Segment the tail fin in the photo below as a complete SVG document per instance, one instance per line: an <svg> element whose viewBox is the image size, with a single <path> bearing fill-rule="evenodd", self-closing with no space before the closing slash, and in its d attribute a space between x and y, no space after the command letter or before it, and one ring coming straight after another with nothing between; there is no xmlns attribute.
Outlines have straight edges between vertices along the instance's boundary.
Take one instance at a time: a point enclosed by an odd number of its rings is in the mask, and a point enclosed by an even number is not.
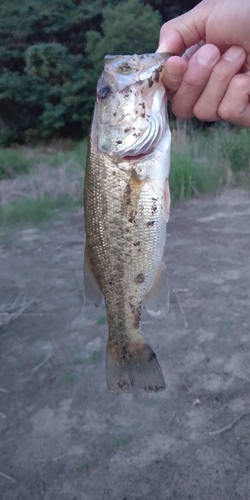
<svg viewBox="0 0 250 500"><path fill-rule="evenodd" d="M128 390L134 386L149 391L157 392L165 389L166 387L162 370L158 362L155 354L149 345L142 341L135 346L123 346L113 345L109 339L107 347L106 368L106 377L108 389L112 392L118 392Z"/></svg>

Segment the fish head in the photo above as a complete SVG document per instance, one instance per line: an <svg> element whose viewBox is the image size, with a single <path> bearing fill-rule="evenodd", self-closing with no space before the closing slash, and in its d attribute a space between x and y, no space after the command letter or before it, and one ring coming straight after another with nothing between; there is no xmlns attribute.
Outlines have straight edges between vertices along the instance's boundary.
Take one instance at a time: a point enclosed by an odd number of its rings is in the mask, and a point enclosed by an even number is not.
<svg viewBox="0 0 250 500"><path fill-rule="evenodd" d="M114 56L106 56L104 62L104 70L98 82L95 110L92 130L95 136L95 144L98 151L118 159L129 157L134 157L152 152L163 136L168 126L166 108L166 92L161 80L165 62L171 54L165 53L154 53L154 54Z"/></svg>

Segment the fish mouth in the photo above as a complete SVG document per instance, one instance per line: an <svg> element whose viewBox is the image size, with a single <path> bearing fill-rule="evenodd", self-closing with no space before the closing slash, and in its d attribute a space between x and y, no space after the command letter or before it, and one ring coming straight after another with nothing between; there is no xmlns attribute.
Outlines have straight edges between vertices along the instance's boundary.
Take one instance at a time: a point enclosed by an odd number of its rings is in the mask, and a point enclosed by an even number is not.
<svg viewBox="0 0 250 500"><path fill-rule="evenodd" d="M140 153L133 155L127 155L122 157L121 159L127 161L135 161L140 160L147 157L153 153L155 149L155 147L152 148L148 150L148 151L144 153Z"/></svg>

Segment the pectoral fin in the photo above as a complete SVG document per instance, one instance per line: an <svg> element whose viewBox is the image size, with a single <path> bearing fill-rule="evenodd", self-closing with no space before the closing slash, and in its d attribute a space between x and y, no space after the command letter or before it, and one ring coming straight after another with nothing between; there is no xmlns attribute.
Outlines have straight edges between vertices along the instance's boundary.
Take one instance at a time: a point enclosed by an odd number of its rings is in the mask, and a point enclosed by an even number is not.
<svg viewBox="0 0 250 500"><path fill-rule="evenodd" d="M165 264L162 262L159 268L154 282L152 287L146 296L145 301L145 306L148 313L152 316L163 316L167 314L169 310L169 290Z"/></svg>
<svg viewBox="0 0 250 500"><path fill-rule="evenodd" d="M85 251L83 268L84 278L84 291L85 299L87 299L91 301L97 307L99 306L102 300L102 293L98 284L93 274L89 260L86 251Z"/></svg>

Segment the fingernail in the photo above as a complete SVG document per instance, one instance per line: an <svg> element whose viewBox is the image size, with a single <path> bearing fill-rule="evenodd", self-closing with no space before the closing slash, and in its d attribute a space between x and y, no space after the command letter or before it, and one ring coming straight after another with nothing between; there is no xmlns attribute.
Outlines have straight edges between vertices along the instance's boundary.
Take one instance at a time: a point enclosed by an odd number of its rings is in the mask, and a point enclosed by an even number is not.
<svg viewBox="0 0 250 500"><path fill-rule="evenodd" d="M237 46L232 46L234 47L231 47L224 53L222 57L226 60L231 62L235 61L241 57L242 57L243 53L243 49L242 48Z"/></svg>
<svg viewBox="0 0 250 500"><path fill-rule="evenodd" d="M196 55L195 56L197 60L198 63L203 66L208 66L214 63L218 60L220 56L219 51L215 46L208 44L206 44L198 50Z"/></svg>

